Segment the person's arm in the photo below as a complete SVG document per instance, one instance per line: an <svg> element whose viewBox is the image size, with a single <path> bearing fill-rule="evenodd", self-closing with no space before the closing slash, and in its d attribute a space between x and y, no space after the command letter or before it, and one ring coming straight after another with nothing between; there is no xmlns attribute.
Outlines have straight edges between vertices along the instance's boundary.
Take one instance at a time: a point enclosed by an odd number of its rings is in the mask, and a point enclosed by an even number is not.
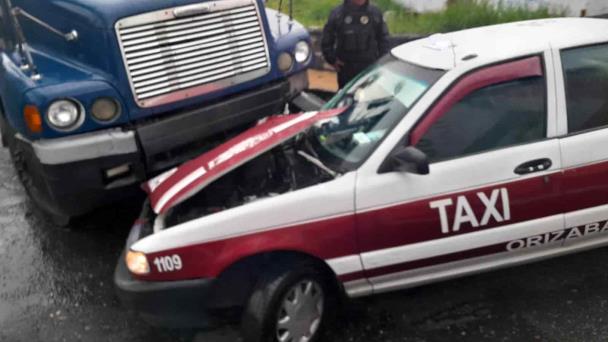
<svg viewBox="0 0 608 342"><path fill-rule="evenodd" d="M336 21L336 16L335 11L332 11L323 29L321 45L322 53L326 61L331 65L335 65L337 59L336 54L336 36L337 32Z"/></svg>
<svg viewBox="0 0 608 342"><path fill-rule="evenodd" d="M376 31L376 37L378 44L379 56L382 56L389 52L391 48L390 39L390 35L388 27L385 21L381 12L379 14L380 18L378 27Z"/></svg>

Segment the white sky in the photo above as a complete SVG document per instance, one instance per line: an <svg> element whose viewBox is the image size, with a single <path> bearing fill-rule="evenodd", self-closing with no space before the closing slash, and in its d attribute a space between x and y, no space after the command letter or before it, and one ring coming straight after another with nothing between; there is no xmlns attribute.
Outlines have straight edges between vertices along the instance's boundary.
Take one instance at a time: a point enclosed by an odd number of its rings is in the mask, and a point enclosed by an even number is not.
<svg viewBox="0 0 608 342"><path fill-rule="evenodd" d="M590 16L604 14L608 14L608 1L604 0L489 0L494 3L498 3L501 2L505 4L524 5L534 8L540 6L548 6L555 9L565 9L567 14L571 16L580 16L582 10L586 9L587 15ZM442 9L447 0L394 0L395 2L400 3L419 12L430 11L434 11Z"/></svg>

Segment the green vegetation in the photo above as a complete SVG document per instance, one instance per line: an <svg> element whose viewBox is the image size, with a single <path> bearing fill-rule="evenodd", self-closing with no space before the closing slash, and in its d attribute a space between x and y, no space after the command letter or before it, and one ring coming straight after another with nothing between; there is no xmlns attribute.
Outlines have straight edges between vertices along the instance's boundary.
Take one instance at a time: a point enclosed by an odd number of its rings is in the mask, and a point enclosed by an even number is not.
<svg viewBox="0 0 608 342"><path fill-rule="evenodd" d="M468 28L515 21L559 16L560 15L551 13L545 7L535 11L529 11L525 9L501 6L496 7L486 2L470 0L457 0L442 12L416 14L407 11L390 0L371 0L385 12L390 31L394 34L405 33L413 33L424 34L453 31ZM294 17L308 27L322 27L326 20L332 8L341 3L343 0L293 0L294 6ZM277 9L280 0L268 0L268 6ZM289 0L283 0L282 12L288 13Z"/></svg>

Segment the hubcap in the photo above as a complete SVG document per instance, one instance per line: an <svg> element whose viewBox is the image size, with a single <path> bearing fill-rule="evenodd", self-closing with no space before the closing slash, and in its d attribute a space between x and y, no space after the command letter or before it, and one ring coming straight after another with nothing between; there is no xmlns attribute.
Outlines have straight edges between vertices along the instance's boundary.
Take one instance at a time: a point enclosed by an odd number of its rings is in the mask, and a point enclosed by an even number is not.
<svg viewBox="0 0 608 342"><path fill-rule="evenodd" d="M308 342L314 337L318 330L320 325L323 313L324 295L320 285L316 282L312 280L304 280L291 287L283 299L279 310L276 328L276 337L279 342Z"/></svg>

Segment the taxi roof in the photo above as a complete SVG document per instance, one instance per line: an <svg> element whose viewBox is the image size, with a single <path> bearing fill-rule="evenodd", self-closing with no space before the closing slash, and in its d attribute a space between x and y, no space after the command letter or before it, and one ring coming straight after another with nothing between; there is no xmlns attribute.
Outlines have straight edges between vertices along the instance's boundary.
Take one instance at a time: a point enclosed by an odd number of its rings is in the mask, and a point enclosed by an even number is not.
<svg viewBox="0 0 608 342"><path fill-rule="evenodd" d="M393 55L403 60L429 68L448 70L453 69L471 59L488 63L540 52L552 48L564 48L601 42L608 42L608 20L604 19L580 18L555 18L549 19L532 20L481 27L443 34L438 34L398 46L392 50Z"/></svg>

